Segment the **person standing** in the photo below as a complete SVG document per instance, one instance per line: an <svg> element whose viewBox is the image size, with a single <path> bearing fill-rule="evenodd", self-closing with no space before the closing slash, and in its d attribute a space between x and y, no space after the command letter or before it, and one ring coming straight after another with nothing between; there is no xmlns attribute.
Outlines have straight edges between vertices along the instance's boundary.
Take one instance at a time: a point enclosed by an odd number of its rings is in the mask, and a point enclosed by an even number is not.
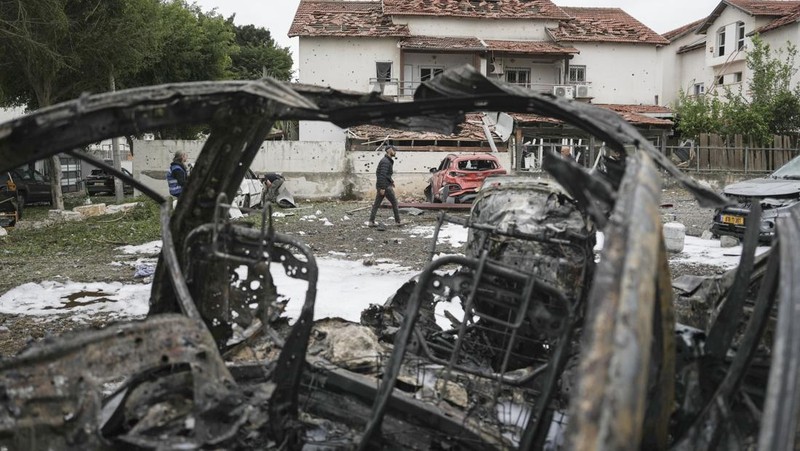
<svg viewBox="0 0 800 451"><path fill-rule="evenodd" d="M188 171L186 165L188 158L187 152L179 150L175 152L174 157L166 176L169 190L169 194L177 198L182 194L183 190L186 185L188 177Z"/></svg>
<svg viewBox="0 0 800 451"><path fill-rule="evenodd" d="M394 218L397 226L402 225L400 218L397 200L394 191L393 171L394 159L397 150L391 145L385 146L385 154L379 163L376 172L376 196L371 211L369 221L369 227L376 227L375 219L378 210L384 198L388 199L393 209Z"/></svg>

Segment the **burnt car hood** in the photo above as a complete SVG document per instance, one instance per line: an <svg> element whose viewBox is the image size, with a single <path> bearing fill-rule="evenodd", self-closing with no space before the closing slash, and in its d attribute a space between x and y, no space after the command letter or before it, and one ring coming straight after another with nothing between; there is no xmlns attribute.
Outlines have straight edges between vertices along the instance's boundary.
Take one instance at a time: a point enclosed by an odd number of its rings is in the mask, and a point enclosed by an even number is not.
<svg viewBox="0 0 800 451"><path fill-rule="evenodd" d="M768 197L796 195L800 194L800 180L779 179L767 178L757 178L732 184L725 187L724 192L725 195L752 197Z"/></svg>

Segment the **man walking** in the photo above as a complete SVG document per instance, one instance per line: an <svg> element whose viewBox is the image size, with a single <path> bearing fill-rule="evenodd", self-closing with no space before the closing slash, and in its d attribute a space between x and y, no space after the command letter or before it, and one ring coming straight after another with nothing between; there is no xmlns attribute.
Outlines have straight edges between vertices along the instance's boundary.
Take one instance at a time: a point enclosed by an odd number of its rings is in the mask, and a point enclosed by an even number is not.
<svg viewBox="0 0 800 451"><path fill-rule="evenodd" d="M394 191L393 171L394 157L396 154L396 149L391 145L385 146L385 154L379 163L376 172L376 196L371 211L369 222L369 227L376 227L375 219L378 209L383 201L384 197L388 199L393 209L394 218L397 226L401 225L397 201Z"/></svg>

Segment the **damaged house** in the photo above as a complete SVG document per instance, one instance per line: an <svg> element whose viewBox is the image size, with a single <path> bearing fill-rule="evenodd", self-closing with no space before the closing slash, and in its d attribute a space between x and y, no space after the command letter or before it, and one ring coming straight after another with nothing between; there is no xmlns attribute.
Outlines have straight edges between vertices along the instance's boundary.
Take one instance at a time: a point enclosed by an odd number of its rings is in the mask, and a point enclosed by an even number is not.
<svg viewBox="0 0 800 451"><path fill-rule="evenodd" d="M176 206L128 175L93 160L160 203L163 246L153 283L148 318L41 342L0 363L0 445L9 449L436 449L725 449L755 447L765 450L794 448L798 409L796 280L800 213L796 209L779 223L780 237L767 254L754 258L758 229L749 228L739 268L719 277L670 278L658 211L661 169L677 180L705 207L724 205L728 201L683 174L631 125L609 110L527 90L488 78L469 66L446 71L416 88L413 102L396 103L368 93L352 93L270 80L163 85L84 97L0 125L0 171L65 151L81 161L93 158L75 149L102 139L182 124L209 123L211 130L180 201ZM363 312L362 323L336 327L313 320L318 270L314 254L303 242L274 228L268 205L257 227L225 220L225 210L275 120L329 121L342 129L368 124L395 129L450 134L466 119L463 113L484 109L555 117L597 137L614 150L594 171L548 152L542 164L558 184L511 177L487 180L468 219L440 218L470 228L467 253L437 258L382 305ZM271 266L307 283L302 311L292 324L283 318ZM675 325L673 304L683 298L704 299L715 311L704 331ZM460 303L463 311L447 330L430 324L430 308L443 301ZM342 354L336 329L373 344L371 355ZM606 241L597 261L592 252L595 230L603 231ZM761 211L754 207L747 221L757 223Z"/></svg>
<svg viewBox="0 0 800 451"><path fill-rule="evenodd" d="M672 111L658 103L661 94L657 52L669 42L618 8L582 8L560 7L548 0L531 2L424 2L404 0L383 1L301 1L288 34L299 39L299 71L302 82L345 90L376 92L396 102L410 101L417 86L448 69L468 64L492 80L500 80L530 92L546 93L596 104L629 115L625 118L658 146L664 146L672 130ZM436 134L360 125L342 130L334 125L300 121L300 141L344 142L347 164L353 168L353 192L370 191L372 170L362 168L376 157L372 152L388 139L401 152L397 188L400 195L420 195L425 187L427 169L437 166L449 153L496 152L504 169L541 171L543 152L553 151L568 142L574 156L582 165L591 166L603 148L603 141L594 141L591 135L558 119L480 110L468 116L452 134ZM309 174L296 174L297 178L309 179ZM291 164L285 170L293 177Z"/></svg>

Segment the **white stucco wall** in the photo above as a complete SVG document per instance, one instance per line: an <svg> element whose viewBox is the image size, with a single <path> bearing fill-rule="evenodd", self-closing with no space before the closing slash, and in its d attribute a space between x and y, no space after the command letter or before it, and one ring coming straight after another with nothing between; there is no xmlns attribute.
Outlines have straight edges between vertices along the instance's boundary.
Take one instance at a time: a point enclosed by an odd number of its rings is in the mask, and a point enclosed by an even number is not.
<svg viewBox="0 0 800 451"><path fill-rule="evenodd" d="M694 45L705 41L705 36L689 32L689 33L671 42L670 45L659 48L658 53L659 62L662 68L663 85L661 105L673 106L678 99L681 91L691 93L694 83L703 83L706 88L711 82L711 72L705 66L705 46L680 54L678 52L681 47Z"/></svg>
<svg viewBox="0 0 800 451"><path fill-rule="evenodd" d="M796 45L800 42L800 24L794 23L769 32L761 36L765 42L768 43L774 56L778 50L782 49L783 51L782 55L786 57L787 42L790 42ZM800 70L792 76L792 87L797 86L800 82ZM800 57L795 62L796 69L800 62Z"/></svg>
<svg viewBox="0 0 800 451"><path fill-rule="evenodd" d="M376 77L376 62L393 62L391 78L400 78L400 52L395 38L378 39L370 38L324 38L302 37L299 46L299 55L300 82L344 90L351 90L368 93L371 89L369 79ZM344 141L346 136L342 129L326 122L318 122L300 121L299 136L302 141Z"/></svg>
<svg viewBox="0 0 800 451"><path fill-rule="evenodd" d="M339 142L268 141L263 143L250 168L258 174L269 172L279 172L286 178L287 187L297 198L316 199L339 198L345 195L366 198L374 196L375 171L378 163L383 156L382 151L346 152L344 144ZM190 164L194 162L200 154L204 142L200 141L134 141L133 173L135 178L162 195L168 195L165 176L175 151L180 150L188 152ZM396 187L399 196L421 196L428 181L430 167L437 167L448 152L398 152L394 167ZM496 153L504 168L511 168L510 153Z"/></svg>
<svg viewBox="0 0 800 451"><path fill-rule="evenodd" d="M397 39L393 38L378 39L374 38L317 38L303 37L300 41L300 60L299 65L301 76L300 82L342 89L348 89L363 92L370 90L369 79L376 76L376 62L394 61L392 78L398 78L399 71L400 51L397 45Z"/></svg>
<svg viewBox="0 0 800 451"><path fill-rule="evenodd" d="M745 34L752 32L755 28L764 24L763 21L759 21L735 7L727 6L720 16L707 28L706 57L706 66L714 67L718 67L734 61L744 60L747 52L738 50L737 45L737 25L740 21L745 23ZM725 54L721 56L718 55L718 32L724 28L725 30ZM751 38L745 37L745 47L749 44ZM717 69L714 73L721 73Z"/></svg>
<svg viewBox="0 0 800 451"><path fill-rule="evenodd" d="M653 104L657 95L661 98L662 81L657 49L652 45L597 43L575 43L575 47L580 50L580 54L570 61L571 66L586 66L586 81L590 83L594 103L641 104Z"/></svg>
<svg viewBox="0 0 800 451"><path fill-rule="evenodd" d="M545 28L555 28L559 24L555 21L494 19L472 19L464 18L423 16L417 17L410 17L394 16L393 21L399 24L407 24L412 35L458 37L473 37L485 39L508 40L549 40Z"/></svg>

